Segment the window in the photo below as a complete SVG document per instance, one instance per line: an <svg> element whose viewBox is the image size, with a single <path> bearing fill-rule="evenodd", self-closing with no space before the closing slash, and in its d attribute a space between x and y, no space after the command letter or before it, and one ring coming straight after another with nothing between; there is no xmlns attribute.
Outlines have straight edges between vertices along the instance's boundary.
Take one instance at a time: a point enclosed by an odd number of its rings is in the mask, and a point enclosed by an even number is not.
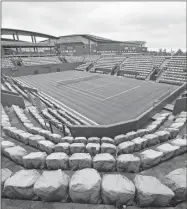
<svg viewBox="0 0 187 209"><path fill-rule="evenodd" d="M60 72L60 68L57 68L57 72Z"/></svg>

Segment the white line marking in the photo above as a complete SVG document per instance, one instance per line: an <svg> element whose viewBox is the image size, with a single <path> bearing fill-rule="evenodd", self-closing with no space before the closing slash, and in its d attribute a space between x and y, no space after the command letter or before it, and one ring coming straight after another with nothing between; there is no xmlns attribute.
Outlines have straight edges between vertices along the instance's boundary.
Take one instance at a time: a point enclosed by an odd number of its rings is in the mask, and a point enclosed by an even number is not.
<svg viewBox="0 0 187 209"><path fill-rule="evenodd" d="M85 81L85 83L87 83L91 85L93 85L99 87L99 85L93 83L88 81Z"/></svg>
<svg viewBox="0 0 187 209"><path fill-rule="evenodd" d="M93 90L99 88L104 87L108 85L113 83L117 83L117 81L113 82L112 82L102 85L96 85L99 87L95 87L88 90Z"/></svg>
<svg viewBox="0 0 187 209"><path fill-rule="evenodd" d="M91 124L95 125L99 125L99 124L83 115L72 109L67 106L61 102L52 97L45 93L41 91L40 92L47 97L51 98L53 100L58 103L62 106L69 110L71 114L71 112L73 112L86 120L90 122L91 122ZM30 86L30 87L34 87L30 84L27 84L26 82L21 79L18 78L18 80L19 80L24 83Z"/></svg>
<svg viewBox="0 0 187 209"><path fill-rule="evenodd" d="M92 95L86 93L79 90L77 89L79 88L75 89L77 88L72 88L65 86L63 87L66 88L73 90L72 91L78 92L82 94L84 94L90 97L92 97L98 100L103 101L103 100L105 98L101 99ZM96 95L104 97L105 96L97 94ZM93 92L88 92L91 93Z"/></svg>
<svg viewBox="0 0 187 209"><path fill-rule="evenodd" d="M104 101L110 99L117 96L128 92L140 87L141 86L137 86L132 88L119 93L112 96L108 97L102 101Z"/></svg>

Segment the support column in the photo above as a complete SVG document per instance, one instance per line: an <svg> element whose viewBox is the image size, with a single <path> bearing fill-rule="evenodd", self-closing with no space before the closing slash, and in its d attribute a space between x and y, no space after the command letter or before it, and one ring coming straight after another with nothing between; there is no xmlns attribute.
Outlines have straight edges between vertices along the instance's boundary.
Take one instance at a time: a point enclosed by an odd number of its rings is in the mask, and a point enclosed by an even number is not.
<svg viewBox="0 0 187 209"><path fill-rule="evenodd" d="M31 36L32 44L34 42L32 34Z"/></svg>
<svg viewBox="0 0 187 209"><path fill-rule="evenodd" d="M15 38L15 34L13 34L13 39L16 40Z"/></svg>
<svg viewBox="0 0 187 209"><path fill-rule="evenodd" d="M34 43L36 43L36 36L34 36L33 39L34 39Z"/></svg>
<svg viewBox="0 0 187 209"><path fill-rule="evenodd" d="M19 37L17 32L16 35L17 41L19 41Z"/></svg>

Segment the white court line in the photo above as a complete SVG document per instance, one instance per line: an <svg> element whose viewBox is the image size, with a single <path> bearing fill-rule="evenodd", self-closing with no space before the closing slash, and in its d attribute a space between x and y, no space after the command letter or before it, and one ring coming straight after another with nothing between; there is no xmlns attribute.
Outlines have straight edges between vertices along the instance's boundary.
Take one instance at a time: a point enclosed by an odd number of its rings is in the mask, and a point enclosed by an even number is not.
<svg viewBox="0 0 187 209"><path fill-rule="evenodd" d="M88 94L84 92L80 91L82 89L78 90L78 88L72 88L65 86L63 87L66 88L73 90L72 91L78 92L82 94L84 94L90 97L94 97L92 98L102 101L105 99L101 99L92 95ZM96 95L104 97L103 95L96 94ZM90 91L89 93L91 93Z"/></svg>
<svg viewBox="0 0 187 209"><path fill-rule="evenodd" d="M69 113L73 112L86 120L90 122L91 122L91 124L95 125L99 125L99 124L83 115L72 109L67 106L61 102L52 97L45 93L40 90L40 91L43 95L47 95L45 96L50 98L62 106L66 108L71 112ZM26 82L21 79L18 78L20 81L30 86L30 87L34 87L30 84L27 84Z"/></svg>
<svg viewBox="0 0 187 209"><path fill-rule="evenodd" d="M113 83L117 83L117 81L109 83L108 83L104 85L96 85L99 87L95 87L88 90L92 90L103 87Z"/></svg>
<svg viewBox="0 0 187 209"><path fill-rule="evenodd" d="M105 98L103 101L110 99L117 96L128 92L140 87L141 86L138 86L134 87L125 91L119 93L109 97Z"/></svg>
<svg viewBox="0 0 187 209"><path fill-rule="evenodd" d="M65 85L67 86L71 86L73 87L76 86L74 87L84 85L84 83L94 86L95 86L99 87L99 85L91 83L87 81L85 81L83 82L71 84ZM95 88L97 87L93 87Z"/></svg>

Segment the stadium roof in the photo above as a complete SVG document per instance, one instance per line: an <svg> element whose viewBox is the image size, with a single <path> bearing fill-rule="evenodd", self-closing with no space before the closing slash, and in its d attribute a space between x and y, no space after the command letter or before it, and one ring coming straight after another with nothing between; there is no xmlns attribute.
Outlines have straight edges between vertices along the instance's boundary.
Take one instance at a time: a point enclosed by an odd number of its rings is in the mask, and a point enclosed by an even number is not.
<svg viewBox="0 0 187 209"><path fill-rule="evenodd" d="M12 47L17 47L21 46L26 47L51 47L55 45L53 44L47 43L43 43L39 42L35 43L23 41L19 41L10 39L1 38L1 45L5 47L7 46L7 47L11 46Z"/></svg>
<svg viewBox="0 0 187 209"><path fill-rule="evenodd" d="M147 42L143 41L118 41L114 40L101 37L93 35L87 34L73 34L75 35L71 34L73 35L60 36L59 38L71 37L76 36L81 36L96 42L111 43L121 43L136 44L144 44Z"/></svg>
<svg viewBox="0 0 187 209"><path fill-rule="evenodd" d="M1 35L11 35L16 34L24 36L32 36L30 35L34 36L46 38L50 38L57 39L57 37L41 33L30 31L22 30L18 29L2 28L1 31Z"/></svg>
<svg viewBox="0 0 187 209"><path fill-rule="evenodd" d="M105 43L112 43L131 44L135 45L144 44L147 42L143 41L118 41L110 39L97 36L89 34L78 34L62 36L57 37L41 33L30 31L22 30L18 29L2 28L1 31L1 35L11 35L16 34L24 36L32 36L41 37L49 39L54 39L58 40L60 38L70 37L81 36L96 42ZM20 41L22 42L18 42L22 45L24 45L24 42ZM12 42L13 45L18 45L18 43L14 43ZM10 42L8 43L4 43L4 45L10 44ZM47 41L46 40L44 41L40 41L40 43L43 42ZM31 43L29 42L27 42L29 46L29 43L31 46ZM14 41L13 39L12 41ZM51 45L50 43L49 45Z"/></svg>
<svg viewBox="0 0 187 209"><path fill-rule="evenodd" d="M110 42L114 42L123 43L120 41L116 41L109 39L105 38L92 35L88 34L73 34L71 35L61 36L58 38L68 37L81 36L94 41L97 42L106 42L106 43Z"/></svg>

